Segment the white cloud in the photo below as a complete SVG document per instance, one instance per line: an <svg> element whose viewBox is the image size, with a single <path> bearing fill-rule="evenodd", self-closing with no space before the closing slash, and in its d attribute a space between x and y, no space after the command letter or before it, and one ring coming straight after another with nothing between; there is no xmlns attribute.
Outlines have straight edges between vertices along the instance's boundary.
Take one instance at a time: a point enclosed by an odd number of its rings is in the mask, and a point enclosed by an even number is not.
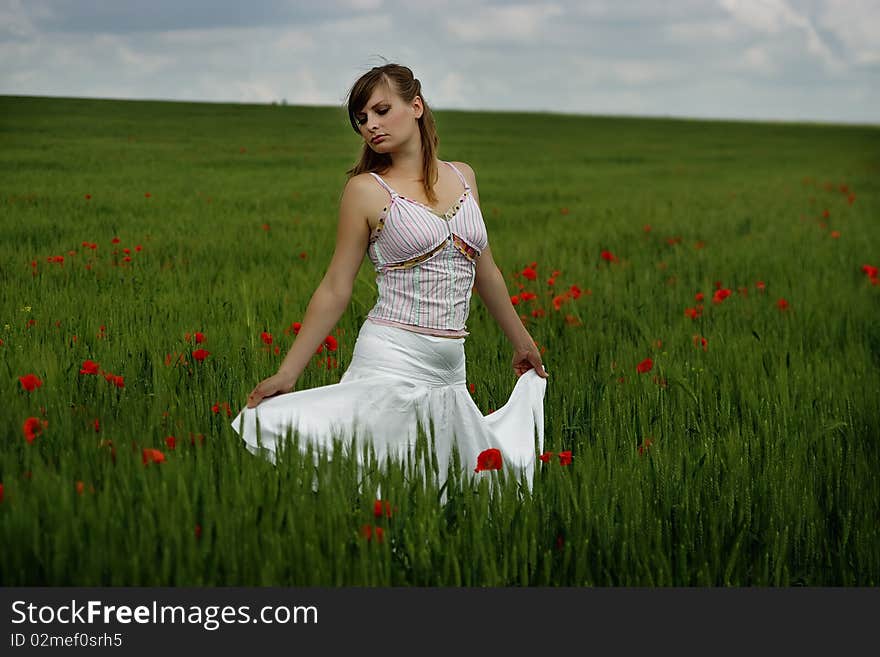
<svg viewBox="0 0 880 657"><path fill-rule="evenodd" d="M633 59L625 60L592 56L577 58L573 63L578 82L599 85L612 85L619 84L629 87L640 87L645 85L665 83L683 79L689 75L690 66L679 61L652 59Z"/></svg>
<svg viewBox="0 0 880 657"><path fill-rule="evenodd" d="M729 20L715 19L708 20L688 20L660 25L661 33L665 40L674 43L688 43L701 44L723 42L730 42L741 37L742 33L737 24Z"/></svg>
<svg viewBox="0 0 880 657"><path fill-rule="evenodd" d="M383 0L348 0L341 3L344 7L346 6L352 9L362 11L372 11L381 8L383 4Z"/></svg>
<svg viewBox="0 0 880 657"><path fill-rule="evenodd" d="M818 16L819 27L832 33L842 44L851 60L859 65L877 66L880 62L880 3L875 0L829 0Z"/></svg>
<svg viewBox="0 0 880 657"><path fill-rule="evenodd" d="M0 37L9 36L20 39L34 36L37 31L24 5L21 0L7 0L0 5Z"/></svg>
<svg viewBox="0 0 880 657"><path fill-rule="evenodd" d="M808 17L795 11L785 0L720 0L720 5L736 19L758 31L771 35L779 35L788 30L794 29L800 31L806 38L806 47L808 52L818 57L829 72L838 73L844 69L843 64L819 35L812 22Z"/></svg>
<svg viewBox="0 0 880 657"><path fill-rule="evenodd" d="M765 46L761 45L756 45L748 48L739 61L746 69L761 75L771 75L776 74L779 70L779 65L773 59Z"/></svg>
<svg viewBox="0 0 880 657"><path fill-rule="evenodd" d="M454 71L448 73L442 77L436 87L435 94L439 97L443 98L446 106L451 107L462 107L466 106L467 100L468 88L463 74Z"/></svg>
<svg viewBox="0 0 880 657"><path fill-rule="evenodd" d="M216 11L202 18L193 4L161 0L130 10L98 0L0 0L0 93L249 102L285 100L293 104L339 105L356 77L388 59L413 68L433 108L521 110L646 115L880 121L880 86L876 81L880 57L878 1L706 0L563 0L508 3L498 0L443 0L417 5L408 0L329 0L313 5L286 0L253 0L253 11L243 18L238 1L210 0Z"/></svg>
<svg viewBox="0 0 880 657"><path fill-rule="evenodd" d="M546 35L547 23L549 19L563 14L563 8L557 4L543 3L515 4L472 8L445 21L446 28L449 34L465 43L477 43L481 44L509 42L534 43Z"/></svg>

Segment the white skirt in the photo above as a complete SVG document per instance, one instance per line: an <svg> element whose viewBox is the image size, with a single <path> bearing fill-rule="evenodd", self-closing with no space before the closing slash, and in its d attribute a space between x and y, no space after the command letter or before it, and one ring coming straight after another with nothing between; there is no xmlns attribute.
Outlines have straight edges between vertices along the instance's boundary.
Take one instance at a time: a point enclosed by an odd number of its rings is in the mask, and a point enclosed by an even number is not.
<svg viewBox="0 0 880 657"><path fill-rule="evenodd" d="M479 453L494 447L501 451L503 469L519 481L522 473L531 488L537 454L543 451L544 436L543 403L547 381L531 369L519 377L506 404L485 416L471 398L466 381L464 339L428 335L364 320L354 347L352 361L338 383L286 393L263 399L255 408L243 408L232 422L233 429L240 435L249 451L275 463L276 452L291 430L299 433L300 449L305 452L307 440L319 449L331 451L334 438L347 442L360 463L363 440L370 443L380 464L389 456L402 461L414 453L419 423L427 434L432 426L434 435L427 438L433 444L438 465L437 482L440 487L445 483L454 445L458 450L463 475L486 476L487 470L475 475Z"/></svg>

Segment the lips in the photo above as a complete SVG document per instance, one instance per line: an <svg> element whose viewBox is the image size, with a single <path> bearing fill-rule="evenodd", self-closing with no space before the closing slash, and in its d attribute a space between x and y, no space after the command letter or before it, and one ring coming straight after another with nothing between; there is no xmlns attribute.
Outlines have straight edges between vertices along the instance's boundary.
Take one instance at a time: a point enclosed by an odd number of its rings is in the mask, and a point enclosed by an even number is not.
<svg viewBox="0 0 880 657"><path fill-rule="evenodd" d="M375 137L371 139L372 144L373 143L376 143L378 139L379 140L384 138L388 135L383 135L378 135Z"/></svg>

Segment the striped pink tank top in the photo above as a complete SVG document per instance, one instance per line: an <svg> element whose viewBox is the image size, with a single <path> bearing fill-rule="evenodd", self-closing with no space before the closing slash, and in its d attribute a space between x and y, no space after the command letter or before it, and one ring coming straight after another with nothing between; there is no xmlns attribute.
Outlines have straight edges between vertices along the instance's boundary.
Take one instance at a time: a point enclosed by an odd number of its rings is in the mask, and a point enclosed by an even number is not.
<svg viewBox="0 0 880 657"><path fill-rule="evenodd" d="M475 260L488 244L487 232L480 209L470 192L470 187L461 172L449 162L445 162L456 172L464 187L464 192L454 205L442 214L415 200L402 196L389 187L378 174L370 172L390 195L390 202L379 217L378 224L369 239L368 254L377 272L378 300L367 316L372 321L396 326L417 332L454 337L463 337L469 334L465 327L475 275Z"/></svg>

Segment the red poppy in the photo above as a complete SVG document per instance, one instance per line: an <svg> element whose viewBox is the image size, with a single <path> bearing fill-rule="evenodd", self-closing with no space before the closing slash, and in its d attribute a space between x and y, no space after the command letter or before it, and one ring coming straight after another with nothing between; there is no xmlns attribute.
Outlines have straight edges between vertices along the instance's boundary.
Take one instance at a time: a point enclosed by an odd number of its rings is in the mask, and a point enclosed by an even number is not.
<svg viewBox="0 0 880 657"><path fill-rule="evenodd" d="M2 503L4 498L4 488L2 483L0 483L0 503Z"/></svg>
<svg viewBox="0 0 880 657"><path fill-rule="evenodd" d="M219 402L211 406L213 414L217 414L221 411L221 406ZM225 409L227 416L231 416L231 410L227 403L223 401L223 408Z"/></svg>
<svg viewBox="0 0 880 657"><path fill-rule="evenodd" d="M777 307L782 311L783 311L787 310L789 306L789 302L785 299L784 298L780 298L777 302Z"/></svg>
<svg viewBox="0 0 880 657"><path fill-rule="evenodd" d="M195 342L196 344L200 344L204 342L206 340L205 335L201 332L197 332L193 335L195 335Z"/></svg>
<svg viewBox="0 0 880 657"><path fill-rule="evenodd" d="M731 295L732 291L728 288L724 288L722 289L717 289L713 295L713 303L719 304L725 299Z"/></svg>
<svg viewBox="0 0 880 657"><path fill-rule="evenodd" d="M566 301L566 297L562 295L557 295L552 299L552 303L556 311L560 310L561 305Z"/></svg>
<svg viewBox="0 0 880 657"><path fill-rule="evenodd" d="M374 534L376 538L376 542L381 543L385 540L385 530L380 527L374 527L368 524L361 527L361 535L369 542L373 540Z"/></svg>
<svg viewBox="0 0 880 657"><path fill-rule="evenodd" d="M510 297L511 303L515 306L519 304L520 300L520 299L518 295L514 295Z"/></svg>
<svg viewBox="0 0 880 657"><path fill-rule="evenodd" d="M865 264L861 266L861 271L865 273L868 277L873 279L878 277L878 267Z"/></svg>
<svg viewBox="0 0 880 657"><path fill-rule="evenodd" d="M526 267L521 272L522 276L530 280L534 281L537 277L537 272L531 267Z"/></svg>
<svg viewBox="0 0 880 657"><path fill-rule="evenodd" d="M637 365L637 371L640 373L645 373L650 372L653 366L653 362L651 358L647 358Z"/></svg>
<svg viewBox="0 0 880 657"><path fill-rule="evenodd" d="M493 447L482 452L478 456L475 472L478 472L486 470L500 470L502 467L502 456L500 450Z"/></svg>
<svg viewBox="0 0 880 657"><path fill-rule="evenodd" d="M536 318L545 316L545 311L541 308L539 308L532 311L532 316Z"/></svg>
<svg viewBox="0 0 880 657"><path fill-rule="evenodd" d="M264 343L268 345L271 345L273 341L273 336L269 333L265 331L261 333L261 338Z"/></svg>
<svg viewBox="0 0 880 657"><path fill-rule="evenodd" d="M570 286L569 291L574 299L578 299L581 296L582 292L580 288L576 285L572 285Z"/></svg>
<svg viewBox="0 0 880 657"><path fill-rule="evenodd" d="M700 347L705 351L709 350L707 346L708 342L706 338L698 335L693 335L693 342L694 346Z"/></svg>
<svg viewBox="0 0 880 657"><path fill-rule="evenodd" d="M120 243L120 238L116 237L115 237L110 241L114 244L116 244Z"/></svg>
<svg viewBox="0 0 880 657"><path fill-rule="evenodd" d="M537 457L541 460L541 461L545 463L549 463L553 455L553 451L547 451Z"/></svg>
<svg viewBox="0 0 880 657"><path fill-rule="evenodd" d="M93 422L94 429L96 433L101 431L100 430L100 423L98 418L95 418Z"/></svg>
<svg viewBox="0 0 880 657"><path fill-rule="evenodd" d="M195 527L194 531L195 537L196 539L200 539L202 535L202 528L200 524L196 524Z"/></svg>
<svg viewBox="0 0 880 657"><path fill-rule="evenodd" d="M569 450L563 451L558 454L560 463L562 466L570 465L572 461L572 452Z"/></svg>
<svg viewBox="0 0 880 657"><path fill-rule="evenodd" d="M142 452L142 459L144 466L151 462L160 463L165 461L165 456L160 450L149 448L144 448Z"/></svg>
<svg viewBox="0 0 880 657"><path fill-rule="evenodd" d="M26 440L30 444L34 441L37 436L39 436L48 425L48 421L35 417L28 417L23 424L23 430Z"/></svg>
<svg viewBox="0 0 880 657"><path fill-rule="evenodd" d="M685 315L692 319L696 319L700 317L701 313L698 308L685 308Z"/></svg>
<svg viewBox="0 0 880 657"><path fill-rule="evenodd" d="M766 288L766 284L762 281L758 281L755 285L757 289L762 290L762 291Z"/></svg>
<svg viewBox="0 0 880 657"><path fill-rule="evenodd" d="M603 250L601 253L601 258L609 262L617 262L617 257L613 253L607 250Z"/></svg>
<svg viewBox="0 0 880 657"><path fill-rule="evenodd" d="M373 513L376 518L381 518L383 514L388 518L392 517L392 511L390 503L386 500L384 501L377 498L374 503L374 508Z"/></svg>
<svg viewBox="0 0 880 657"><path fill-rule="evenodd" d="M324 343L330 351L336 351L338 347L338 343L336 337L329 335L325 338Z"/></svg>
<svg viewBox="0 0 880 657"><path fill-rule="evenodd" d="M695 300L698 301L703 301L704 299L704 294L701 292L699 292L695 294Z"/></svg>
<svg viewBox="0 0 880 657"><path fill-rule="evenodd" d="M176 447L176 440L175 436L171 435L170 435L165 438L165 442L168 449L173 451Z"/></svg>
<svg viewBox="0 0 880 657"><path fill-rule="evenodd" d="M23 376L19 377L19 381L23 388L29 392L31 392L37 388L41 387L43 385L43 381L36 375L31 373Z"/></svg>
<svg viewBox="0 0 880 657"><path fill-rule="evenodd" d="M473 383L469 383L468 386L470 393L474 393L475 391L475 384Z"/></svg>
<svg viewBox="0 0 880 657"><path fill-rule="evenodd" d="M520 295L520 297L522 301L526 301L534 299L538 296L534 293L526 291L523 291Z"/></svg>
<svg viewBox="0 0 880 657"><path fill-rule="evenodd" d="M85 360L82 364L79 374L93 375L97 375L99 368L99 364L91 360Z"/></svg>
<svg viewBox="0 0 880 657"><path fill-rule="evenodd" d="M192 351L192 356L195 360L202 361L210 354L210 352L202 348Z"/></svg>
<svg viewBox="0 0 880 657"><path fill-rule="evenodd" d="M646 450L653 444L653 439L650 437L646 438L645 437L638 447L638 452L639 456L643 455Z"/></svg>
<svg viewBox="0 0 880 657"><path fill-rule="evenodd" d="M75 487L77 494L82 495L82 494L84 490L84 483L81 481L77 481L75 485Z"/></svg>

